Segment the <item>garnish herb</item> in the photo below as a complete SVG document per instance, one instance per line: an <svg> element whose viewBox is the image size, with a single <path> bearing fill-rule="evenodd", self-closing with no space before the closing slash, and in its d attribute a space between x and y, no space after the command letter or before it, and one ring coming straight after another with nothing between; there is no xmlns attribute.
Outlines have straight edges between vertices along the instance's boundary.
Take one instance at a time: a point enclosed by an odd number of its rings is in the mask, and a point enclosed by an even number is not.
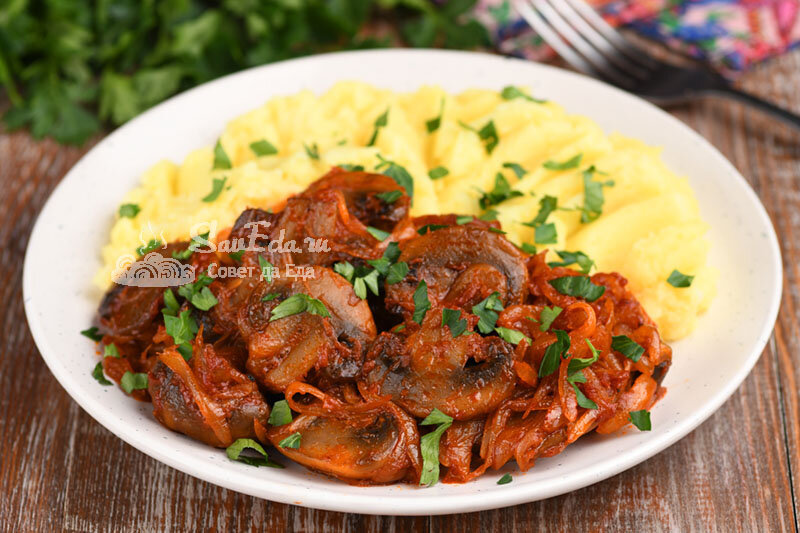
<svg viewBox="0 0 800 533"><path fill-rule="evenodd" d="M570 360L567 371L568 377L594 364L599 358L599 353L588 338L585 340L593 355L589 358L574 358Z"/></svg>
<svg viewBox="0 0 800 533"><path fill-rule="evenodd" d="M151 239L148 243L144 245L137 248L136 252L138 256L143 256L161 247L162 247L163 243L159 240L155 239Z"/></svg>
<svg viewBox="0 0 800 533"><path fill-rule="evenodd" d="M550 280L549 284L562 294L575 297L581 297L585 299L589 302L593 302L602 296L605 291L605 287L600 285L596 285L586 276L565 276Z"/></svg>
<svg viewBox="0 0 800 533"><path fill-rule="evenodd" d="M468 215L461 215L456 217L456 223L459 225L463 225L473 221L475 217Z"/></svg>
<svg viewBox="0 0 800 533"><path fill-rule="evenodd" d="M370 139L367 144L367 146L373 146L377 139L380 129L386 126L388 122L389 109L388 109L376 119L374 123L374 130L372 135Z"/></svg>
<svg viewBox="0 0 800 533"><path fill-rule="evenodd" d="M602 213L604 201L603 186L614 186L614 181L598 182L592 180L595 173L601 173L593 166L592 166L583 172L584 194L584 204L581 209L581 223L588 223L597 219Z"/></svg>
<svg viewBox="0 0 800 533"><path fill-rule="evenodd" d="M376 196L377 197L388 204L392 204L397 200L403 195L402 191L387 191L382 193L377 193Z"/></svg>
<svg viewBox="0 0 800 533"><path fill-rule="evenodd" d="M569 159L562 162L558 162L553 160L549 160L543 164L544 168L551 170L557 170L557 171L570 169L577 168L580 164L583 157L583 153L580 153L575 156Z"/></svg>
<svg viewBox="0 0 800 533"><path fill-rule="evenodd" d="M367 275L356 278L353 284L355 294L362 299L367 299L367 287L375 296L379 295L379 287L378 282L380 274L378 270L373 270Z"/></svg>
<svg viewBox="0 0 800 533"><path fill-rule="evenodd" d="M261 298L261 301L271 301L279 297L281 293L274 292L272 293L267 294Z"/></svg>
<svg viewBox="0 0 800 533"><path fill-rule="evenodd" d="M418 285L413 295L413 300L415 308L412 319L416 323L421 324L428 310L430 310L431 306L428 296L427 284L426 284L425 280L421 280Z"/></svg>
<svg viewBox="0 0 800 533"><path fill-rule="evenodd" d="M431 180L436 180L441 179L449 174L449 170L443 166L439 166L427 172Z"/></svg>
<svg viewBox="0 0 800 533"><path fill-rule="evenodd" d="M148 377L146 373L134 373L127 370L122 377L120 383L121 388L128 394L135 390L142 390L148 388Z"/></svg>
<svg viewBox="0 0 800 533"><path fill-rule="evenodd" d="M535 228L545 223L550 214L557 209L558 199L552 196L546 195L539 202L540 207L536 217L529 222L522 223L526 226Z"/></svg>
<svg viewBox="0 0 800 533"><path fill-rule="evenodd" d="M162 309L162 313L166 315L176 316L180 308L180 305L177 300L173 292L170 288L166 288L164 292L163 298L165 306L166 307Z"/></svg>
<svg viewBox="0 0 800 533"><path fill-rule="evenodd" d="M638 362L645 351L645 349L626 335L622 335L618 336L613 336L612 341L611 348L620 353L634 362Z"/></svg>
<svg viewBox="0 0 800 533"><path fill-rule="evenodd" d="M544 103L547 101L534 98L524 92L518 88L513 86L506 86L501 92L501 97L506 100L512 100L517 98L521 98L532 102L539 103Z"/></svg>
<svg viewBox="0 0 800 533"><path fill-rule="evenodd" d="M650 413L646 410L640 410L638 411L633 411L629 413L629 419L633 425L641 431L650 431L652 428L651 424Z"/></svg>
<svg viewBox="0 0 800 533"><path fill-rule="evenodd" d="M518 330L502 327L496 327L495 330L501 338L507 342L516 345L523 340L527 341L530 345L531 339Z"/></svg>
<svg viewBox="0 0 800 533"><path fill-rule="evenodd" d="M319 151L317 143L314 143L310 146L304 143L304 148L306 153L310 159L315 160L319 160L320 158Z"/></svg>
<svg viewBox="0 0 800 533"><path fill-rule="evenodd" d="M355 272L355 267L351 263L347 262L341 262L334 264L333 268L335 272L339 274L352 283Z"/></svg>
<svg viewBox="0 0 800 533"><path fill-rule="evenodd" d="M322 301L311 297L303 293L299 293L293 295L286 299L273 309L272 308L270 322L283 318L305 312L314 315L325 317L329 317L330 315L327 309Z"/></svg>
<svg viewBox="0 0 800 533"><path fill-rule="evenodd" d="M387 239L390 235L390 233L368 225L367 229L368 233L378 240L383 241Z"/></svg>
<svg viewBox="0 0 800 533"><path fill-rule="evenodd" d="M502 485L510 483L513 481L512 475L510 473L506 473L497 481L497 485Z"/></svg>
<svg viewBox="0 0 800 533"><path fill-rule="evenodd" d="M222 169L231 169L232 165L230 160L227 154L222 146L220 141L218 140L215 146L214 151L213 170Z"/></svg>
<svg viewBox="0 0 800 533"><path fill-rule="evenodd" d="M571 343L569 336L566 331L557 329L553 331L557 338L555 342L548 346L542 359L538 373L539 377L544 377L549 375L556 371L559 367L561 358L565 357L567 351L569 350Z"/></svg>
<svg viewBox="0 0 800 533"><path fill-rule="evenodd" d="M112 382L105 378L103 371L102 363L98 362L94 368L91 375L98 383L105 386L112 385Z"/></svg>
<svg viewBox="0 0 800 533"><path fill-rule="evenodd" d="M489 227L488 230L489 231L493 233L495 233L505 235L507 232L504 231L495 227Z"/></svg>
<svg viewBox="0 0 800 533"><path fill-rule="evenodd" d="M125 218L135 218L140 211L140 207L136 204L122 204L119 209L119 216Z"/></svg>
<svg viewBox="0 0 800 533"><path fill-rule="evenodd" d="M258 261L261 273L266 282L272 284L272 273L274 266L262 256L260 254L258 257Z"/></svg>
<svg viewBox="0 0 800 533"><path fill-rule="evenodd" d="M484 141L484 146L487 154L491 154L499 142L499 137L495 127L494 123L491 119L487 124L482 127L478 132L479 138Z"/></svg>
<svg viewBox="0 0 800 533"><path fill-rule="evenodd" d="M518 179L522 179L527 172L522 166L517 163L507 162L502 164L503 168L509 168L514 172Z"/></svg>
<svg viewBox="0 0 800 533"><path fill-rule="evenodd" d="M268 455L260 443L252 439L245 438L238 439L226 449L226 453L229 459L258 467L263 466L275 468L284 468L283 466L270 460ZM249 450L259 456L245 455L241 452Z"/></svg>
<svg viewBox="0 0 800 533"><path fill-rule="evenodd" d="M274 426L280 426L288 424L292 422L292 417L291 410L286 399L280 400L274 403L268 419L268 424Z"/></svg>
<svg viewBox="0 0 800 533"><path fill-rule="evenodd" d="M240 251L233 252L229 252L228 254L230 258L237 262L241 262L243 256L245 252L245 250L238 250Z"/></svg>
<svg viewBox="0 0 800 533"><path fill-rule="evenodd" d="M485 221L496 221L499 213L498 211L493 209L489 209L478 217L480 220Z"/></svg>
<svg viewBox="0 0 800 533"><path fill-rule="evenodd" d="M389 268L388 273L386 276L386 282L389 284L395 284L403 280L409 271L408 263L404 262L397 262L399 263L392 264Z"/></svg>
<svg viewBox="0 0 800 533"><path fill-rule="evenodd" d="M426 224L419 228L416 232L420 235L424 235L430 232L449 227L447 225L435 224Z"/></svg>
<svg viewBox="0 0 800 533"><path fill-rule="evenodd" d="M191 242L185 250L172 252L172 257L179 260L184 261L189 259L193 253L203 246L209 245L210 243L208 239L210 232L205 232L204 234L193 236Z"/></svg>
<svg viewBox="0 0 800 533"><path fill-rule="evenodd" d="M177 350L184 360L189 361L193 354L193 346L189 343L185 343L178 346Z"/></svg>
<svg viewBox="0 0 800 533"><path fill-rule="evenodd" d="M365 167L362 165L358 165L352 164L345 163L337 165L344 170L352 172L355 171L364 171Z"/></svg>
<svg viewBox="0 0 800 533"><path fill-rule="evenodd" d="M177 316L164 314L165 328L168 335L172 336L173 340L176 345L181 345L190 342L197 333L199 328L191 315L191 311L187 309L183 311Z"/></svg>
<svg viewBox="0 0 800 533"><path fill-rule="evenodd" d="M213 282L212 278L205 274L200 274L197 278L195 282L184 285L178 288L178 295L183 297L198 309L206 311L218 303L218 301L208 287Z"/></svg>
<svg viewBox="0 0 800 533"><path fill-rule="evenodd" d="M378 155L380 162L376 167L377 170L390 177L405 190L407 195L413 200L414 192L414 185L412 177L405 168L392 161L386 159L379 154Z"/></svg>
<svg viewBox="0 0 800 533"><path fill-rule="evenodd" d="M439 446L441 438L444 432L452 425L453 419L439 410L434 408L432 412L419 424L424 425L439 425L434 431L422 436L420 444L423 461L423 465L420 480L420 485L431 486L435 484L439 478Z"/></svg>
<svg viewBox="0 0 800 533"><path fill-rule="evenodd" d="M479 200L479 204L482 209L486 209L490 206L499 204L502 202L511 198L523 196L522 192L511 189L510 185L504 176L499 171L496 175L494 189L486 193L483 193Z"/></svg>
<svg viewBox="0 0 800 533"><path fill-rule="evenodd" d="M222 178L213 178L212 189L209 194L202 198L202 202L209 203L214 202L219 196L223 190L227 180L227 176Z"/></svg>
<svg viewBox="0 0 800 533"><path fill-rule="evenodd" d="M297 449L301 446L301 435L298 431L285 438L279 442L279 446L282 448Z"/></svg>
<svg viewBox="0 0 800 533"><path fill-rule="evenodd" d="M548 330L552 324L555 319L560 315L563 310L560 306L554 306L552 307L544 307L541 312L539 317L540 327L540 331L544 332Z"/></svg>
<svg viewBox="0 0 800 533"><path fill-rule="evenodd" d="M441 323L442 327L447 326L450 330L451 334L453 338L469 333L467 330L467 319L461 319L461 311L445 308L442 309L442 321Z"/></svg>
<svg viewBox="0 0 800 533"><path fill-rule="evenodd" d="M537 247L529 243L523 243L520 245L520 249L524 252L533 255L537 254Z"/></svg>
<svg viewBox="0 0 800 533"><path fill-rule="evenodd" d="M535 244L553 244L557 243L557 231L554 223L548 223L535 227Z"/></svg>
<svg viewBox="0 0 800 533"><path fill-rule="evenodd" d="M479 317L478 328L481 333L488 334L494 331L495 326L499 316L498 311L502 311L504 308L501 301L499 292L493 292L491 295L472 307L472 313Z"/></svg>
<svg viewBox="0 0 800 533"><path fill-rule="evenodd" d="M104 346L104 357L109 357L120 358L120 354L115 344L113 343Z"/></svg>
<svg viewBox="0 0 800 533"><path fill-rule="evenodd" d="M597 404L593 401L586 397L584 393L577 387L577 383L585 383L586 379L582 371L578 371L578 372L568 377L567 380L571 385L576 396L577 404L581 407L593 410L598 408Z"/></svg>
<svg viewBox="0 0 800 533"><path fill-rule="evenodd" d="M676 269L672 271L672 272L667 279L667 282L674 287L679 288L685 288L690 287L692 283L695 276L691 275L686 275Z"/></svg>
<svg viewBox="0 0 800 533"><path fill-rule="evenodd" d="M259 157L273 155L278 154L278 149L272 144L265 139L261 139L252 143L249 145L254 154Z"/></svg>
<svg viewBox="0 0 800 533"><path fill-rule="evenodd" d="M388 244L384 252L382 257L390 262L395 262L399 258L401 254L398 243L393 241Z"/></svg>
<svg viewBox="0 0 800 533"><path fill-rule="evenodd" d="M429 134L434 132L438 130L441 124L441 120L443 115L443 111L445 102L444 97L441 101L440 107L439 114L435 117L426 121L426 129Z"/></svg>
<svg viewBox="0 0 800 533"><path fill-rule="evenodd" d="M93 326L87 329L81 331L80 334L98 343L104 336L98 333L98 328Z"/></svg>
<svg viewBox="0 0 800 533"><path fill-rule="evenodd" d="M565 251L556 251L556 252L562 260L561 262L549 262L547 266L554 267L563 267L572 265L577 263L582 273L587 274L591 271L592 266L595 264L593 260L589 258L586 254L580 251L573 252Z"/></svg>

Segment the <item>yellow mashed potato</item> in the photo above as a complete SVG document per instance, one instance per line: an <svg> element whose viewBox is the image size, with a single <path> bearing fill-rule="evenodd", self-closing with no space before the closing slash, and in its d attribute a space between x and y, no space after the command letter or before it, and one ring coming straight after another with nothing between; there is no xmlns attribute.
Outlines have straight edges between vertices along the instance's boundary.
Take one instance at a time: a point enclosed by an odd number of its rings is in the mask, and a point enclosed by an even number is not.
<svg viewBox="0 0 800 533"><path fill-rule="evenodd" d="M380 163L378 155L405 167L414 179L413 215L443 213L482 214L479 201L483 192L493 190L498 171L520 195L492 206L510 239L518 244L535 242L534 229L522 224L536 217L545 194L558 198L559 208L546 221L555 224L557 243L537 246L554 250L583 251L596 262L597 271L620 271L668 341L688 335L715 295L716 271L706 264L709 246L695 197L686 180L672 173L661 160L659 150L627 137L606 134L587 117L570 115L554 102L541 103L522 97L506 99L493 90L469 90L453 96L434 86L405 95L355 82L340 83L319 98L309 91L274 99L229 123L219 140L233 168L213 171L214 150L211 146L191 152L181 164L162 160L145 173L140 186L128 193L121 203L138 205L141 211L133 218L118 216L102 254L104 265L94 282L105 290L118 261L151 239L186 240L195 225L215 221L219 230L230 226L245 207L275 207L338 164L361 165L370 172ZM602 214L592 222L582 223L579 208L585 204L583 172L593 165L598 171L593 180L614 183L603 187ZM674 288L665 281L674 269L696 277L690 288ZM258 157L249 145L264 139L277 148L278 154ZM490 154L485 146L492 138L477 133L492 120L499 141ZM579 166L563 170L545 168L546 161L564 162L581 154ZM213 180L225 177L225 186L214 201L202 201L212 190ZM388 119L372 146L367 146L375 130L375 121L388 109ZM432 180L428 173L439 166L450 171L444 178ZM426 123L441 114L440 128L429 134ZM520 179L506 163L517 163L527 172Z"/></svg>

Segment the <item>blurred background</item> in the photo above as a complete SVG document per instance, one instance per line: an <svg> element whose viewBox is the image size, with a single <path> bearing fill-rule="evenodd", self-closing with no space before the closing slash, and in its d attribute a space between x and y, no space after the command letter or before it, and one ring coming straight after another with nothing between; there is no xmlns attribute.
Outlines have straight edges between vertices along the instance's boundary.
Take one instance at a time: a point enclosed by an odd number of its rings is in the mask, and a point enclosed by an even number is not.
<svg viewBox="0 0 800 533"><path fill-rule="evenodd" d="M219 2L181 0L1 0L0 7L0 106L7 131L27 127L34 138L51 137L60 143L81 145L94 134L120 125L141 112L176 93L231 72L289 58L332 51L396 46L433 47L486 51L551 62L554 54L516 13L510 0L226 0ZM784 52L800 43L800 0L590 0L607 21L674 51L697 58L732 79L753 65Z"/></svg>

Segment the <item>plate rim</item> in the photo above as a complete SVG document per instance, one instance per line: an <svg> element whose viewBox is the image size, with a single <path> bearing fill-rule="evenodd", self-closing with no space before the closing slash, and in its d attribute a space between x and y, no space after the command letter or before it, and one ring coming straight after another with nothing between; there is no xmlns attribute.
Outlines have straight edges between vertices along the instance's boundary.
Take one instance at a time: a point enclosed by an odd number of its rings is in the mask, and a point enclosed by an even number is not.
<svg viewBox="0 0 800 533"><path fill-rule="evenodd" d="M760 357L772 333L779 311L783 290L783 261L774 224L755 191L734 165L700 134L673 116L643 99L595 79L549 65L485 53L432 49L380 49L376 50L334 52L281 61L236 72L182 92L144 112L106 136L84 155L65 175L50 194L38 215L27 244L23 268L23 300L28 325L38 350L55 379L87 413L104 427L129 445L164 464L197 478L231 490L278 502L333 511L369 514L387 514L381 511L390 511L392 515L429 515L476 511L511 506L556 496L599 482L643 462L686 436L718 410L740 386ZM649 440L634 452L603 463L588 481L586 475L561 476L544 490L535 484L518 485L512 490L497 490L467 494L437 494L433 499L420 492L420 497L394 500L392 508L386 509L386 497L357 492L332 499L325 497L325 488L311 488L304 495L278 481L264 480L262 488L235 482L236 476L225 476L214 469L201 470L186 459L160 450L120 428L116 419L85 395L79 383L71 379L55 355L59 352L49 344L44 325L38 320L30 297L32 281L31 251L42 239L44 214L51 209L65 184L98 147L115 139L124 131L178 99L262 70L276 70L285 65L322 61L335 57L394 56L398 55L454 57L473 57L476 61L493 62L518 62L520 67L558 72L560 76L579 78L585 83L594 84L637 100L668 121L672 122L714 156L718 165L727 169L731 179L742 189L768 231L768 246L773 253L772 274L776 282L770 295L770 306L756 343L751 346L746 360L726 385L715 392L702 408L682 418L660 439Z"/></svg>

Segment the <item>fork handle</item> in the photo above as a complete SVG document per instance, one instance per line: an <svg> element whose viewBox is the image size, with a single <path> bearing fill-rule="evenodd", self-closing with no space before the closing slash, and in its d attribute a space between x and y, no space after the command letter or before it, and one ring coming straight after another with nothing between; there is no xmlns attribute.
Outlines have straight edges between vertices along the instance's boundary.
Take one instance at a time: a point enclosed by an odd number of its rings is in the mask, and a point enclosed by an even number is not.
<svg viewBox="0 0 800 533"><path fill-rule="evenodd" d="M726 84L711 91L716 94L736 100L740 102L748 104L780 120L786 124L800 130L800 116L760 98Z"/></svg>

